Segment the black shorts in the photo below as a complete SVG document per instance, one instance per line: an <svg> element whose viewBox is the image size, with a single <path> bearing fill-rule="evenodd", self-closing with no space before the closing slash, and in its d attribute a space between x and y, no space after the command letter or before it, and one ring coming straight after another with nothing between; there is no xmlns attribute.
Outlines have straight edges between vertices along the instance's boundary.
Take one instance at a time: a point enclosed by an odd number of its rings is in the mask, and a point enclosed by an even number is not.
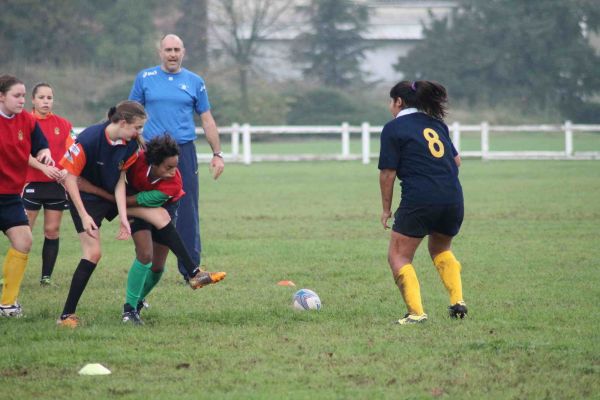
<svg viewBox="0 0 600 400"><path fill-rule="evenodd" d="M55 182L31 182L23 189L23 204L26 210L38 211L43 207L48 210L54 210L63 211L69 209L69 206L65 190L63 186Z"/></svg>
<svg viewBox="0 0 600 400"><path fill-rule="evenodd" d="M394 223L392 229L396 232L411 237L421 238L433 232L440 233L449 236L455 236L459 232L464 216L464 207L463 203L448 205L434 205L412 206L402 205L396 210Z"/></svg>
<svg viewBox="0 0 600 400"><path fill-rule="evenodd" d="M30 225L24 208L21 196L17 194L0 195L0 229L4 232L13 227L17 226Z"/></svg>
<svg viewBox="0 0 600 400"><path fill-rule="evenodd" d="M132 235L136 232L144 230L151 230L152 236L153 241L159 243L164 244L156 238L156 233L157 229L151 224L140 218L133 217L129 222L130 222L131 231ZM167 204L163 206L169 214L172 222L175 226L177 218L177 210L179 205L179 201Z"/></svg>
<svg viewBox="0 0 600 400"><path fill-rule="evenodd" d="M103 218L111 222L118 214L118 210L116 204L103 199L93 200L82 199L85 208L87 212L93 219L97 227L100 228ZM71 216L76 229L77 233L82 233L84 231L81 219L74 204L70 201Z"/></svg>

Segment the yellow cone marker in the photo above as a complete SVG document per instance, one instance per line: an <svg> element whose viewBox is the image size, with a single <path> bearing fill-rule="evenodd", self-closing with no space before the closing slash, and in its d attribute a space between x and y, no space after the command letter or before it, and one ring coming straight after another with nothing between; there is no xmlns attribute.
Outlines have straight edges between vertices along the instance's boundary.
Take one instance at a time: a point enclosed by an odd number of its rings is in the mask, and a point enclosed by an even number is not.
<svg viewBox="0 0 600 400"><path fill-rule="evenodd" d="M84 366L78 373L81 375L107 375L111 374L111 371L102 365L97 363L92 363Z"/></svg>

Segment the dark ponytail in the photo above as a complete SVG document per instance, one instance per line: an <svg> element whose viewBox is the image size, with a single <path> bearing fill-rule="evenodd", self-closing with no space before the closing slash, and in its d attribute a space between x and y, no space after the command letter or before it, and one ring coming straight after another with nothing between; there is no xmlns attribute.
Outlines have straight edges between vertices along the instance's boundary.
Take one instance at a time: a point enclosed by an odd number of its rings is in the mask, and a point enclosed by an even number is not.
<svg viewBox="0 0 600 400"><path fill-rule="evenodd" d="M109 108L107 116L109 121L112 121L112 119L116 112L116 108L117 107L113 106Z"/></svg>
<svg viewBox="0 0 600 400"><path fill-rule="evenodd" d="M395 85L390 91L390 97L393 99L401 98L407 107L414 107L439 120L443 120L446 115L447 105L447 93L445 87L436 82L422 80L413 82L407 81L402 81Z"/></svg>

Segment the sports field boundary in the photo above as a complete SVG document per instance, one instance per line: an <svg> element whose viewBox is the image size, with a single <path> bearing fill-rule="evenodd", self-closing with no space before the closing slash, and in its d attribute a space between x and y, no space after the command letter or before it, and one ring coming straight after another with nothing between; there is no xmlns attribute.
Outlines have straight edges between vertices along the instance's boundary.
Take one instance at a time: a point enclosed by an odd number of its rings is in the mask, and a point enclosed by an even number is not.
<svg viewBox="0 0 600 400"><path fill-rule="evenodd" d="M230 135L230 151L224 153L225 161L248 164L255 162L291 162L314 161L360 161L364 164L368 164L379 155L371 150L371 140L379 135L383 127L365 122L358 126L354 126L345 122L339 125L307 126L265 126L235 123L230 126L220 127L219 132L223 135ZM581 133L600 134L600 125L590 124L574 124L568 120L563 124L515 125L491 125L485 121L479 124L464 125L456 121L449 126L453 142L463 158L473 158L485 160L600 160L600 151L574 151L574 137ZM317 137L330 137L340 135L340 153L308 154L258 154L252 152L253 137L283 137L287 136L312 138ZM525 135L532 133L564 133L564 149L559 151L531 150L522 150L500 151L490 150L490 137L507 133L521 133ZM480 145L478 150L469 150L461 151L461 141L462 133L480 133ZM357 137L360 133L360 153L351 153L350 148L351 136ZM209 153L198 152L198 161L207 161L213 156ZM198 127L195 132L199 137L204 135L202 128ZM83 128L74 128L75 133L81 132Z"/></svg>

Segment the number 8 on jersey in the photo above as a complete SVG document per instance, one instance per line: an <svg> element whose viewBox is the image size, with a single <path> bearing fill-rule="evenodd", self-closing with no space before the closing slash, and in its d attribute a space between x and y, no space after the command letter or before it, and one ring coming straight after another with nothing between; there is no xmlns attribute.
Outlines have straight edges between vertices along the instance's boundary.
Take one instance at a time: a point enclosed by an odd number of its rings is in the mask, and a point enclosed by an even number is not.
<svg viewBox="0 0 600 400"><path fill-rule="evenodd" d="M435 158L439 158L443 157L444 153L444 147L443 143L439 140L439 136L437 132L430 128L425 128L423 131L423 135L428 143L428 146L431 153Z"/></svg>

